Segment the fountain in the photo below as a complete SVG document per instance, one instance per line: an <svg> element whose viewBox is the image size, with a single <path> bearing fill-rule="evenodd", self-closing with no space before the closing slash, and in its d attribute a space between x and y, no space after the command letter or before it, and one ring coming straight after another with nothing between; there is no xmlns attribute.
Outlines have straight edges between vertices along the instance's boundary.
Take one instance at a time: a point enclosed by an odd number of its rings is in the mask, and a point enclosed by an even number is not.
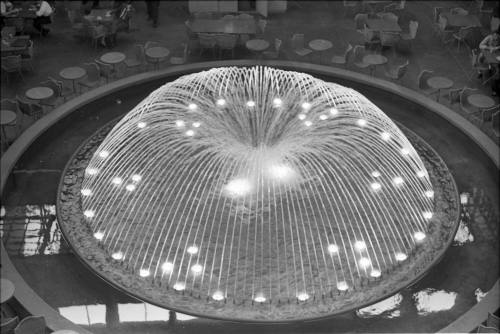
<svg viewBox="0 0 500 334"><path fill-rule="evenodd" d="M101 276L135 296L155 304L203 316L250 321L282 321L312 318L338 313L377 301L420 277L448 246L453 234L458 206L454 184L441 159L417 136L396 124L366 98L354 90L304 74L264 67L240 68L226 67L184 76L157 89L123 118L101 130L82 146L66 168L59 191L58 212L63 232L78 254ZM449 181L444 187L440 179Z"/></svg>

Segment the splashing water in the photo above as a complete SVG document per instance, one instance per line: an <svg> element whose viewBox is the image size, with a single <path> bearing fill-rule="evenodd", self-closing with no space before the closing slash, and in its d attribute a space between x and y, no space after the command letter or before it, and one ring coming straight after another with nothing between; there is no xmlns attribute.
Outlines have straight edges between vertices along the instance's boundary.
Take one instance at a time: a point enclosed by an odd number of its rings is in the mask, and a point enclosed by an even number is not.
<svg viewBox="0 0 500 334"><path fill-rule="evenodd" d="M425 166L404 134L382 111L356 91L303 74L263 67L233 68L215 69L182 77L156 90L123 118L103 141L88 165L82 187L82 213L86 212L84 219L109 254L135 272L138 279L153 278L179 291L187 290L219 302L230 298L261 303L286 298L307 302L316 294L332 290L347 291L364 278L383 279L385 272L411 256L412 252L425 237L434 206L432 196L425 195L433 191Z"/></svg>
<svg viewBox="0 0 500 334"><path fill-rule="evenodd" d="M401 312L399 308L403 300L403 296L399 293L381 301L364 308L360 309L356 311L356 315L361 318L371 318L376 317L391 318L395 318L400 316Z"/></svg>
<svg viewBox="0 0 500 334"><path fill-rule="evenodd" d="M429 288L414 294L413 297L417 311L419 315L427 315L427 314L451 309L455 305L455 301L457 296L457 292L449 292L442 290L438 290Z"/></svg>

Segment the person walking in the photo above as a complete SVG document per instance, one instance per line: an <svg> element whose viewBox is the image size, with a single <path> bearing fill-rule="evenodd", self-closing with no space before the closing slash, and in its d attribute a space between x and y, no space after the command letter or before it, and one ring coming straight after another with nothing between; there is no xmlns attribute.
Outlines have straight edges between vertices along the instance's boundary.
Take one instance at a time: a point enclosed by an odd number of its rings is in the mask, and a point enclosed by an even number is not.
<svg viewBox="0 0 500 334"><path fill-rule="evenodd" d="M146 1L148 16L148 20L152 20L153 22L153 26L155 29L158 25L158 23L159 9L160 1Z"/></svg>

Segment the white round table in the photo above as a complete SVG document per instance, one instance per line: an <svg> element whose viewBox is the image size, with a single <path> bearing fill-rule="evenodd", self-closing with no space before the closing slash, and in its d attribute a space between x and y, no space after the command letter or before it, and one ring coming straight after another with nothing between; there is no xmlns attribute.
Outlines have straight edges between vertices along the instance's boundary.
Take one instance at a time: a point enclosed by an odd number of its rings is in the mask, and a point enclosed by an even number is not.
<svg viewBox="0 0 500 334"><path fill-rule="evenodd" d="M63 330L58 330L51 333L53 334L80 334L80 333L73 330L65 329L61 329Z"/></svg>
<svg viewBox="0 0 500 334"><path fill-rule="evenodd" d="M1 278L3 279L0 279L0 303L4 303L11 299L13 296L15 291L15 287L13 283L10 280Z"/></svg>
<svg viewBox="0 0 500 334"><path fill-rule="evenodd" d="M170 52L167 48L159 46L155 46L157 47L152 47L145 50L145 54L149 57L155 60L155 69L158 69L160 61L168 56Z"/></svg>
<svg viewBox="0 0 500 334"><path fill-rule="evenodd" d="M124 53L118 52L110 52L106 53L100 57L100 60L104 63L112 65L114 69L116 65L124 61L126 57Z"/></svg>
<svg viewBox="0 0 500 334"><path fill-rule="evenodd" d="M261 39L250 39L252 40L248 40L245 44L246 48L251 51L255 54L256 58L260 57L262 51L266 50L269 46L270 45L268 41Z"/></svg>
<svg viewBox="0 0 500 334"><path fill-rule="evenodd" d="M368 54L363 57L363 62L364 62L370 65L370 74L373 76L375 69L377 65L381 65L387 63L388 59L384 56L379 54Z"/></svg>
<svg viewBox="0 0 500 334"><path fill-rule="evenodd" d="M86 74L86 70L80 67L67 67L69 68L65 68L59 72L59 76L64 79L72 81L73 85L73 89L76 93L76 80L83 78Z"/></svg>
<svg viewBox="0 0 500 334"><path fill-rule="evenodd" d="M440 91L443 89L451 88L453 86L454 82L451 80L445 77L439 76L434 76L436 77L432 77L427 80L427 84L432 88L436 89L437 91L437 101L439 101L440 95Z"/></svg>
<svg viewBox="0 0 500 334"><path fill-rule="evenodd" d="M323 52L333 47L333 45L330 41L322 39L316 39L309 42L309 47L314 51L318 51L320 56L320 63L322 62L322 58Z"/></svg>
<svg viewBox="0 0 500 334"><path fill-rule="evenodd" d="M495 101L490 97L482 94L473 94L469 96L468 96L467 100L472 106L476 107L481 110L489 108L494 106L495 105Z"/></svg>
<svg viewBox="0 0 500 334"><path fill-rule="evenodd" d="M34 87L26 91L25 96L26 94L26 97L32 100L41 101L49 98L53 96L54 92L51 88L47 87L39 86L41 87Z"/></svg>

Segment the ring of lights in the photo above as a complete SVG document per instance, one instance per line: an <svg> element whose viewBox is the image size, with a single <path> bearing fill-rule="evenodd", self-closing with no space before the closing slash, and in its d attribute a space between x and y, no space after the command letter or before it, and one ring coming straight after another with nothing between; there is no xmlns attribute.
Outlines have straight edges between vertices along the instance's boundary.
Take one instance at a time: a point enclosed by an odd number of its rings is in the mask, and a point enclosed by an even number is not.
<svg viewBox="0 0 500 334"><path fill-rule="evenodd" d="M308 268L311 273L311 285L299 289L297 284L283 273L283 277L270 274L260 275L273 282L283 280L284 290L293 286L291 294L271 286L269 290L260 288L245 296L211 287L205 289L185 280L180 282L184 284L181 288L178 280L168 280L161 276L151 275L149 270L123 259L125 253L110 250L99 230L91 229L87 220L97 218L92 215L81 215L86 211L83 202L90 193L88 185L88 166L95 157L107 159L109 154L103 154L103 149L97 147L112 128L108 126L85 143L68 165L61 182L58 201L58 212L63 231L79 255L100 275L130 293L153 303L193 314L225 319L255 321L285 321L320 317L342 312L374 302L412 282L424 273L435 259L435 255L448 245L456 227L458 204L454 183L444 164L434 151L412 133L405 129L405 134L415 149L415 154L427 169L430 183L434 192L434 216L428 222L424 241L421 234L415 233L414 237L418 239L405 253L394 253L394 264L386 266L376 274L369 255L361 256L367 245L352 239L352 246L357 251L354 266L368 267L372 270L351 279L338 279L332 284L321 284L322 268L313 274L313 268ZM241 184L231 187L231 182L227 182L221 194L226 197L239 197L242 189ZM195 243L186 243L183 247L177 246L189 258L200 251ZM140 175L132 174L128 185L124 185L125 191L133 192L142 180ZM339 251L338 245L326 243L320 248L313 246L309 251L320 252L322 248L331 255ZM193 276L201 275L206 265L188 263L182 269L190 269ZM178 267L177 263L164 263L163 270L171 272L173 267ZM109 212L123 210L118 204L112 204ZM308 128L311 124L305 124L309 119L303 119L299 110L297 117ZM349 259L339 261L338 266L349 267ZM359 126L364 126L359 117L353 120ZM141 129L147 125L137 122L133 125ZM373 186L377 182L370 184L372 192L380 189ZM119 130L123 120L112 131ZM170 122L178 124L178 120L170 118ZM222 270L212 266L211 272ZM140 174L145 175L148 171L147 167ZM122 182L114 182L114 177L112 183L119 186ZM155 241L155 233L149 237ZM196 109L187 104L187 109ZM127 115L124 120L134 118ZM235 290L242 288L236 284ZM187 138L191 136L185 131ZM180 190L174 188L174 193ZM202 251L210 253L208 249Z"/></svg>

